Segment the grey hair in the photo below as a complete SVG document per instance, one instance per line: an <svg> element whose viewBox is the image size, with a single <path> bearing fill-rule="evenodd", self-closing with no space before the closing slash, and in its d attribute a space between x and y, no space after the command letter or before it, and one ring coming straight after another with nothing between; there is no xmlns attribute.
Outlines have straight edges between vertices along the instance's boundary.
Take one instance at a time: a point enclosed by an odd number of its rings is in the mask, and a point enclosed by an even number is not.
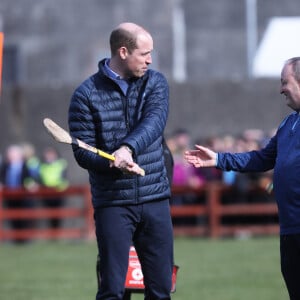
<svg viewBox="0 0 300 300"><path fill-rule="evenodd" d="M299 83L300 81L300 57L295 57L291 58L286 61L285 66L287 65L291 65L292 67L293 74L295 78Z"/></svg>

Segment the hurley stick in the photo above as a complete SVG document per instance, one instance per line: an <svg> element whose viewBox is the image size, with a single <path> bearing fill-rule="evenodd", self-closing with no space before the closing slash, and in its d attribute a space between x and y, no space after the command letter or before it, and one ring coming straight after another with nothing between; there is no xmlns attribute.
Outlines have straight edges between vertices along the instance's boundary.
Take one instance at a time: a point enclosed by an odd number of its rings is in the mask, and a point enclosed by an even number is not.
<svg viewBox="0 0 300 300"><path fill-rule="evenodd" d="M94 147L87 144L82 141L71 136L67 131L62 128L52 120L48 118L43 119L43 123L45 127L52 137L57 141L61 143L72 144L76 145L82 148L97 154L114 162L115 158L114 156ZM145 171L141 168L137 166L138 170L138 172L141 176L145 176Z"/></svg>

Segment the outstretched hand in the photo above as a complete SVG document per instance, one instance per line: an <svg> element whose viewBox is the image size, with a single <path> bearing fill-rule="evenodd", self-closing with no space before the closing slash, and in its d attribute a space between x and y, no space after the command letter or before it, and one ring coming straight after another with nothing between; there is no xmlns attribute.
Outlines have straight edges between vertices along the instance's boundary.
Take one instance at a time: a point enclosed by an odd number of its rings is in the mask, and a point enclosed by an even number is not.
<svg viewBox="0 0 300 300"><path fill-rule="evenodd" d="M197 150L191 150L185 151L184 156L185 160L192 165L197 168L202 167L212 167L216 166L217 158L217 153L213 151L208 148L198 145L196 145Z"/></svg>

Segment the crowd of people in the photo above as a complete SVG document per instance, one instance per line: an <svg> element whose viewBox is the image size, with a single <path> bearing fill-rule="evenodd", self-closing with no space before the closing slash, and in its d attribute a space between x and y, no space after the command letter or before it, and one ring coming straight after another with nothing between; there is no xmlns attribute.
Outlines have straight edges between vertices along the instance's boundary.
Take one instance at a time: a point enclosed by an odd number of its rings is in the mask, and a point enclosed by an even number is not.
<svg viewBox="0 0 300 300"><path fill-rule="evenodd" d="M195 144L199 144L207 146L217 152L239 152L250 151L259 149L266 144L273 132L267 133L260 129L248 129L235 136L230 134L219 136L209 137L202 140L193 140L188 130L184 129L178 129L165 140L173 156L174 163L173 170L173 175L172 186L183 186L196 188L204 186L207 182L216 181L232 187L232 193L230 198L224 196L222 201L227 202L251 202L268 201L271 199L265 195L261 199L257 194L255 198L248 192L252 188L259 187L268 190L272 183L272 171L264 173L242 173L231 171L223 171L214 167L206 168L195 168L185 160L183 155L186 150L193 148ZM171 200L171 204L175 205L202 201L199 197L185 196L178 196L174 195Z"/></svg>
<svg viewBox="0 0 300 300"><path fill-rule="evenodd" d="M14 144L8 146L0 161L0 185L7 188L14 189L24 188L33 191L39 187L46 187L59 189L63 189L67 187L69 183L67 177L67 161L61 158L56 148L50 147L46 147L43 151L40 158L37 154L33 145L27 143L25 144ZM19 209L24 208L32 208L38 205L37 201L29 198L23 199L10 199L4 199L4 206L8 208L15 208ZM9 226L15 229L22 229L32 227L36 225L33 221L26 219L19 219L17 220L13 219L9 221ZM41 202L42 206L51 208L60 207L64 205L64 199L57 198L55 199L48 199ZM49 219L49 226L53 228L59 228L59 220L55 219Z"/></svg>
<svg viewBox="0 0 300 300"><path fill-rule="evenodd" d="M272 193L268 193L272 184L273 171L269 171L264 173L255 172L249 173L242 173L231 171L224 171L214 167L202 168L195 168L184 159L184 152L193 148L195 144L202 144L218 152L239 152L250 151L259 149L265 145L273 132L267 133L260 129L248 129L242 132L238 135L233 135L229 134L220 136L213 136L200 140L193 140L190 133L187 129L179 128L166 138L166 142L173 157L173 169L172 186L177 186L190 188L201 188L211 182L218 182L231 188L227 192L222 194L221 201L223 204L246 203L263 203L275 201ZM222 217L222 222L227 224L270 223L278 222L277 216L231 216L229 217ZM171 197L171 205L206 204L206 198L205 194L197 194L189 193L177 195L174 192ZM186 225L199 224L207 222L206 217L178 217L173 219L173 225ZM266 189L266 193L257 191Z"/></svg>

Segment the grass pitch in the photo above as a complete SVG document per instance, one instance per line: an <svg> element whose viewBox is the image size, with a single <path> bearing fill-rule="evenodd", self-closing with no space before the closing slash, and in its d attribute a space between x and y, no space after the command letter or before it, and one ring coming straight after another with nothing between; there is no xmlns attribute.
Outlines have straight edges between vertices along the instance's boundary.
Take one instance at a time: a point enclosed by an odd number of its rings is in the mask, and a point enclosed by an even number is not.
<svg viewBox="0 0 300 300"><path fill-rule="evenodd" d="M171 298L175 300L262 300L284 300L289 298L280 272L279 251L279 241L277 237L272 238L255 238L243 240L231 239L218 240L179 238L175 239L175 262L179 267L177 278L177 289ZM0 299L25 300L90 300L95 299L96 284L95 267L97 248L95 242L35 242L20 246L5 244L0 244ZM143 300L143 294L133 294L131 300Z"/></svg>

